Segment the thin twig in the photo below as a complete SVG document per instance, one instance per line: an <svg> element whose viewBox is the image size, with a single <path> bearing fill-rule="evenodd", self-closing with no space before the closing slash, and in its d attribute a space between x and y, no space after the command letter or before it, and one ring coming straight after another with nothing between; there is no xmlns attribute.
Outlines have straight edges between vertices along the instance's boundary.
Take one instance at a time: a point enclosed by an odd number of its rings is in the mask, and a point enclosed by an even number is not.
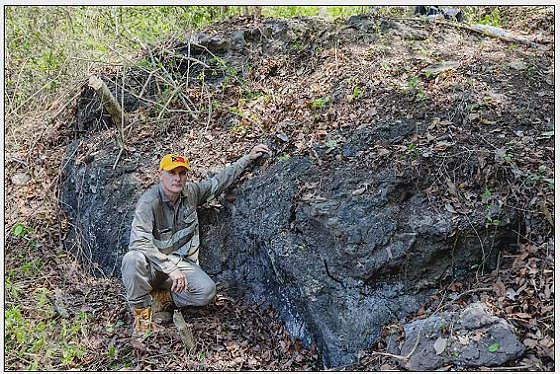
<svg viewBox="0 0 560 374"><path fill-rule="evenodd" d="M159 103L149 99L142 97L141 97L131 90L126 88L123 89L130 94L138 99L151 104L155 105L159 107L163 107L163 105ZM195 114L191 110L171 109L167 109L168 112L173 113L186 113L191 114L194 118ZM116 85L114 86L121 87L119 84L113 81L109 78L106 78L110 81Z"/></svg>
<svg viewBox="0 0 560 374"><path fill-rule="evenodd" d="M376 351L371 352L372 355L377 355L389 357L396 359L400 361L404 361L405 365L410 358L416 350L419 344L420 338L423 331L424 325L421 325L417 334L414 346L408 354L404 356L402 355L397 355L389 353Z"/></svg>
<svg viewBox="0 0 560 374"><path fill-rule="evenodd" d="M152 76L156 70L155 71L151 71L148 76L143 86L141 91L140 92L139 96L142 97L146 88L148 84L151 79Z"/></svg>
<svg viewBox="0 0 560 374"><path fill-rule="evenodd" d="M169 76L167 78L157 73L160 68L153 70L149 70L141 66L137 66L135 67L154 76L159 79L164 83L177 89L183 85L177 85L175 81L171 77L167 71L163 68L164 72ZM193 110L186 101L189 101L194 108L194 103L187 97L183 95L179 95L183 103L188 110L166 110L171 113L176 112L190 113L193 118L198 119L198 113ZM161 104L150 100L138 95L131 90L126 90L140 100L151 103L160 107L165 107ZM116 53L122 58L132 64L135 62L121 54L117 50L111 49ZM152 55L151 51L149 51L152 62L154 66L156 65Z"/></svg>

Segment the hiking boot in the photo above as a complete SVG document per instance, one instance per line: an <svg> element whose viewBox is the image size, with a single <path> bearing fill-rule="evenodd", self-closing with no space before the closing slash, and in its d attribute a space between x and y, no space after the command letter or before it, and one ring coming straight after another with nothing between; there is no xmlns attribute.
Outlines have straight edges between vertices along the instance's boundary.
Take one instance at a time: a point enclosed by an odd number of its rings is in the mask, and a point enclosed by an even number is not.
<svg viewBox="0 0 560 374"><path fill-rule="evenodd" d="M147 333L151 331L152 319L152 308L150 306L142 308L133 308L134 319L133 332L133 336L138 337L144 336Z"/></svg>
<svg viewBox="0 0 560 374"><path fill-rule="evenodd" d="M153 320L155 323L162 324L169 323L172 319L172 312L174 308L174 303L172 299L171 294L168 290L161 290L152 290L150 294L152 298Z"/></svg>

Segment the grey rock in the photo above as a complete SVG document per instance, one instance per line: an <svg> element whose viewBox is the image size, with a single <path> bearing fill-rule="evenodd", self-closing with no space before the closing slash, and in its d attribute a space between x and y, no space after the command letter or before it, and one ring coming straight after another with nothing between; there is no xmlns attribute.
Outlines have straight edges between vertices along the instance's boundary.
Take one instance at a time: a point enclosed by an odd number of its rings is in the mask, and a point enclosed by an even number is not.
<svg viewBox="0 0 560 374"><path fill-rule="evenodd" d="M237 50L241 50L245 47L246 43L245 36L244 37L245 33L244 31L234 31L231 35L231 43L233 48Z"/></svg>
<svg viewBox="0 0 560 374"><path fill-rule="evenodd" d="M29 174L25 173L17 173L11 177L11 181L13 184L18 186L25 185L31 180L31 176Z"/></svg>
<svg viewBox="0 0 560 374"><path fill-rule="evenodd" d="M370 18L367 14L363 14L361 15L354 15L348 18L347 24L352 27L363 32L374 32L377 28L377 23Z"/></svg>
<svg viewBox="0 0 560 374"><path fill-rule="evenodd" d="M497 366L520 357L524 352L525 348L516 335L512 326L504 320L488 313L482 303L475 303L470 305L462 311L451 313L441 313L422 320L414 321L404 326L405 338L400 354L406 355L412 352L410 358L406 364L406 368L412 370L434 370L444 365L453 364L459 367ZM439 339L446 339L447 343L443 352L437 354L434 346Z"/></svg>
<svg viewBox="0 0 560 374"><path fill-rule="evenodd" d="M204 33L199 33L197 36L197 40L198 44L205 47L209 50L213 52L223 52L227 50L231 45L229 40L225 39L215 36L211 36Z"/></svg>

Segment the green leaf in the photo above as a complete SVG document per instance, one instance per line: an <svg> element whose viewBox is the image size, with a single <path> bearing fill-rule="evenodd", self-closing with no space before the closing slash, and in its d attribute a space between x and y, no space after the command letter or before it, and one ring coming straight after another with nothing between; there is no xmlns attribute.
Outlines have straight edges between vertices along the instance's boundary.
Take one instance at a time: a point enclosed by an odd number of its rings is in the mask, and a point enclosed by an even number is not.
<svg viewBox="0 0 560 374"><path fill-rule="evenodd" d="M23 235L25 227L21 224L17 224L13 230L13 234L17 237L19 237Z"/></svg>
<svg viewBox="0 0 560 374"><path fill-rule="evenodd" d="M490 190L486 187L485 191L481 195L481 199L483 203L487 202L492 196L492 194Z"/></svg>
<svg viewBox="0 0 560 374"><path fill-rule="evenodd" d="M488 347L488 351L492 353L493 353L497 352L500 347L500 344L499 343L495 343L493 344Z"/></svg>

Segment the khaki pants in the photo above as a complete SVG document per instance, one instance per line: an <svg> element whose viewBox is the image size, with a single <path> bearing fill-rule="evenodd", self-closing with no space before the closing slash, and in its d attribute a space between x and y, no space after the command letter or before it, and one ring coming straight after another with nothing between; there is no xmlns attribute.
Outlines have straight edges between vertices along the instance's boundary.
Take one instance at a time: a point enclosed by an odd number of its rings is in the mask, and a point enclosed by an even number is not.
<svg viewBox="0 0 560 374"><path fill-rule="evenodd" d="M151 305L152 301L150 293L154 289L171 289L172 282L168 275L155 268L140 251L133 250L126 253L123 258L121 270L122 274L122 279L126 290L128 302L132 308L136 308L145 307ZM179 256L171 255L169 256L176 260L178 267L185 275L188 284L186 290L180 293L171 292L172 297L176 306L181 307L192 305L197 306L207 305L213 298L216 292L216 286L213 280L195 263L181 260Z"/></svg>

